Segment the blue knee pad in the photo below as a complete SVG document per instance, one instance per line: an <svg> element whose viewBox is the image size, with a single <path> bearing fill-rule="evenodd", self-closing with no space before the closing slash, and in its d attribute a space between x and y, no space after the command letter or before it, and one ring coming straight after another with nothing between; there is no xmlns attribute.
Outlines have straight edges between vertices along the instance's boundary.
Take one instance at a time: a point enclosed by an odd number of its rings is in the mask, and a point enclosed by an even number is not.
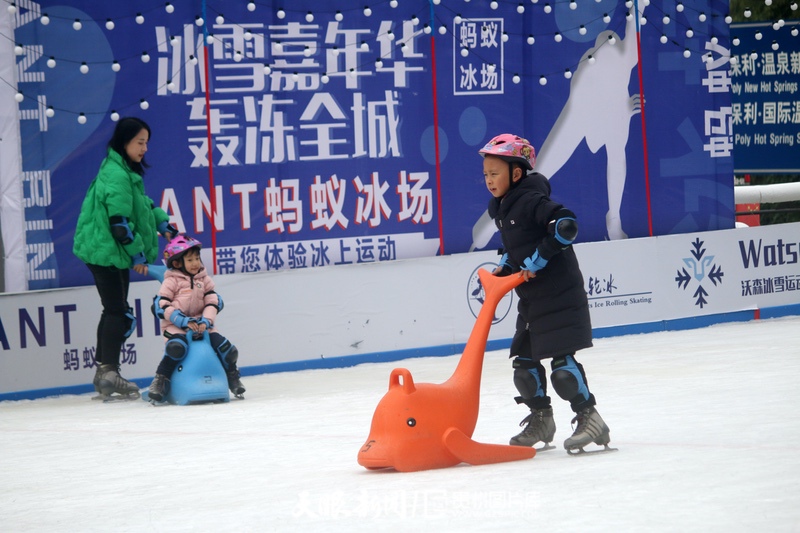
<svg viewBox="0 0 800 533"><path fill-rule="evenodd" d="M590 398L590 395L583 370L582 366L576 362L572 355L568 355L561 357L557 357L552 360L551 367L552 371L551 378L552 385L556 392L562 399L575 403L587 402Z"/></svg>
<svg viewBox="0 0 800 533"><path fill-rule="evenodd" d="M165 348L165 355L176 362L180 362L185 358L188 352L188 345L185 339L178 337L173 337L167 341Z"/></svg>
<svg viewBox="0 0 800 533"><path fill-rule="evenodd" d="M133 313L133 309L129 307L127 311L124 316L129 325L124 335L124 340L130 337L136 329L137 323L136 317Z"/></svg>

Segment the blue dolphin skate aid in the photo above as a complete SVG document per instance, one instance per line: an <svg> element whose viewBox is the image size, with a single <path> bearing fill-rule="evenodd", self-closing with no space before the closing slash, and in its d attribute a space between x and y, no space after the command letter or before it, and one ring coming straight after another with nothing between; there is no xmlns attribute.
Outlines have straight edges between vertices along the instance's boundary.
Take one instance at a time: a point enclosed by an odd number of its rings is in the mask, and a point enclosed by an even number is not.
<svg viewBox="0 0 800 533"><path fill-rule="evenodd" d="M166 398L167 402L178 405L185 405L212 402L229 402L230 398L226 373L210 342L208 331L204 332L202 337L195 340L191 331L186 335L189 352L172 374L170 390Z"/></svg>

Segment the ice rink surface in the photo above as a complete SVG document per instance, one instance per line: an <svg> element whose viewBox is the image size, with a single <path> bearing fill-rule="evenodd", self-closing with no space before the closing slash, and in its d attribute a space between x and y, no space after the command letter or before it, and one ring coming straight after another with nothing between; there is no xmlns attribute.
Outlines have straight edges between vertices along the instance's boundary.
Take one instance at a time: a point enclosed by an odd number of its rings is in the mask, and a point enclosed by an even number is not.
<svg viewBox="0 0 800 533"><path fill-rule="evenodd" d="M337 369L245 376L246 400L215 405L154 407L142 401L108 404L90 401L91 394L0 403L0 532L158 532L373 531L705 532L800 532L800 389L800 317L791 317L687 330L597 339L594 348L578 353L618 452L579 457L568 456L561 445L571 433L569 404L554 396L557 447L530 460L485 466L462 466L421 472L367 471L356 463L356 455L368 435L373 410L387 389L391 368L407 367L417 382L443 382L453 373L459 356L422 358ZM512 370L504 350L485 354L480 416L474 436L480 442L507 443L527 411L513 402Z"/></svg>

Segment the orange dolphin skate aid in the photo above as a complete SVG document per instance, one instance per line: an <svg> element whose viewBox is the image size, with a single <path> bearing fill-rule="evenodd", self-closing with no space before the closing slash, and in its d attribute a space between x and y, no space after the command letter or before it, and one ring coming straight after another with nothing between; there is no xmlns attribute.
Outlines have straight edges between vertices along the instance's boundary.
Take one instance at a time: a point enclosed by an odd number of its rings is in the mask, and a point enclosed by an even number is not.
<svg viewBox="0 0 800 533"><path fill-rule="evenodd" d="M411 373L405 368L396 368L390 374L388 391L379 402L374 413L369 436L358 454L358 463L368 469L392 468L398 471L407 472L454 466L463 462L474 465L498 463L532 458L536 452L534 448L506 445L477 443L472 438L479 412L481 376L486 345L495 310L503 296L523 281L522 274L497 278L484 269L479 269L479 278L485 293L485 299L458 365L453 374L446 382L440 384L414 383Z"/></svg>

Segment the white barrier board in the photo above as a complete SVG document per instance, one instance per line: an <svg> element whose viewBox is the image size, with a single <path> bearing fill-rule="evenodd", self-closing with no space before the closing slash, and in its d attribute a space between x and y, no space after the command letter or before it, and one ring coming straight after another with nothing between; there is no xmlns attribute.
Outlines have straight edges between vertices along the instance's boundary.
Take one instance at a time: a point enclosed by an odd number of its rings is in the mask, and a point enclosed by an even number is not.
<svg viewBox="0 0 800 533"><path fill-rule="evenodd" d="M449 256L357 265L220 276L214 279L226 305L217 322L218 329L239 348L241 368L262 371L299 368L302 361L314 366L340 366L349 356L353 362L387 360L411 356L456 353L466 342L480 308L481 294L476 273L481 266L491 269L499 257L492 251ZM595 328L605 328L800 304L799 277L800 223L576 245ZM100 305L94 286L69 289L0 295L0 399L37 396L16 394L22 391L40 391L44 394L89 384L94 374L94 345ZM123 347L122 374L129 379L147 380L153 375L163 352L163 337L149 308L158 286L156 281L132 282L129 301L138 317L137 329ZM489 341L509 339L513 335L517 297L509 294L499 305Z"/></svg>

